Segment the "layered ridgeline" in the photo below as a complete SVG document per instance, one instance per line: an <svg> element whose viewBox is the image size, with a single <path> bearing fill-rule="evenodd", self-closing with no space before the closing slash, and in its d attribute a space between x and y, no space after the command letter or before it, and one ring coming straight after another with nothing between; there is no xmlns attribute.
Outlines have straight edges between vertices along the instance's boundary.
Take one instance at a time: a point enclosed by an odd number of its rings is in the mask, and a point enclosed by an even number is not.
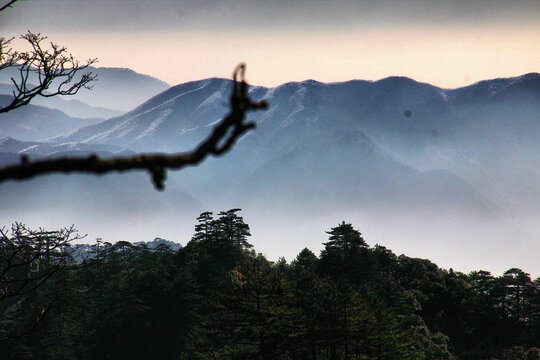
<svg viewBox="0 0 540 360"><path fill-rule="evenodd" d="M34 141L43 140L61 133L72 131L85 126L101 122L104 118L98 118L72 117L57 108L29 104L25 106L7 113L0 114L0 139L10 137L25 141ZM0 107L7 104L11 103L12 99L11 95L2 95L0 92ZM97 115L101 113L99 109L93 109L80 102L81 106L76 106L76 110L84 108L86 110L96 110ZM51 98L55 103L64 104L64 103L72 105L65 100Z"/></svg>
<svg viewBox="0 0 540 360"><path fill-rule="evenodd" d="M169 88L168 84L149 76L136 73L128 69L106 68L91 68L86 70L97 75L97 80L92 83L94 90L83 89L73 96L58 96L49 98L37 97L32 100L31 104L4 114L0 114L0 138L9 137L27 141L38 141L100 122L106 119L121 115L139 105L153 96ZM0 106L10 103L16 89L11 79L20 82L20 73L16 67L4 69L0 73ZM38 83L34 73L31 73L28 82L28 87L32 88L32 83Z"/></svg>
<svg viewBox="0 0 540 360"><path fill-rule="evenodd" d="M97 76L97 80L91 83L93 91L81 90L76 95L44 99L35 98L31 104L56 108L74 117L96 117L96 112L102 112L99 117L108 118L133 109L151 97L160 93L170 87L167 83L147 75L137 73L130 69L123 68L89 67L81 73L90 72ZM0 75L0 94L11 94L13 90L12 77L19 84L21 76L17 67L12 67L1 70ZM36 73L30 73L27 84L38 83ZM55 82L50 88L54 88Z"/></svg>
<svg viewBox="0 0 540 360"><path fill-rule="evenodd" d="M540 271L531 254L540 252L540 230L535 220L540 216L540 118L540 74L528 74L517 78L488 80L464 88L448 90L400 77L393 77L374 82L364 81L324 84L312 80L285 84L275 88L253 87L252 96L257 99L266 98L271 105L268 111L250 115L258 124L257 130L244 136L231 152L219 159L211 159L200 166L170 175L167 192L176 191L193 200L188 204L164 195L165 206L148 205L143 199L107 216L120 234L120 227L128 232L134 223L132 213L143 213L148 224L159 223L164 237L182 241L191 230L179 231L175 224L181 214L195 215L203 203L207 207L242 206L261 242L257 247L270 256L293 255L308 244L299 242L320 243L319 234L342 214L360 225L364 232L380 239L396 250L433 259L444 266L452 266L465 270L480 268L501 271L514 264L534 274ZM98 144L136 151L186 151L202 139L226 112L231 81L213 78L174 86L125 114L54 138L54 143ZM48 185L43 191L65 198L77 199L60 193L57 181L70 181L58 176L36 180ZM105 193L108 202L121 203L136 197L131 191ZM13 202L32 186L33 182L9 184ZM130 188L131 180L147 181L145 174L119 178L119 187ZM138 240L148 240L155 232L145 230L135 222ZM290 226L297 222L304 224L301 228ZM98 212L107 215L108 206ZM101 236L108 235L105 225Z"/></svg>

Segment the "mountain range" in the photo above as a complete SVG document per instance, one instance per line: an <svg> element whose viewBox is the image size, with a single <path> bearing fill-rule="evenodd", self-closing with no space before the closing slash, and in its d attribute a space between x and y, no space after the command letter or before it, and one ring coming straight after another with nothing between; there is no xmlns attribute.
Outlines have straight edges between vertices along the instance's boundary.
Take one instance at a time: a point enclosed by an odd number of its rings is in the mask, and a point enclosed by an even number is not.
<svg viewBox="0 0 540 360"><path fill-rule="evenodd" d="M540 229L536 221L540 211L540 74L533 73L513 78L488 80L458 89L444 89L402 77L392 77L376 81L357 80L326 84L311 80L289 83L273 88L253 86L250 95L255 99L267 99L270 104L268 111L250 114L250 119L257 122L257 129L244 136L231 152L220 158L210 159L197 167L170 174L165 197L154 193L148 179L138 174L105 177L57 176L0 185L0 207L17 207L16 215L36 219L44 213L35 209L56 202L53 213L68 209L68 214L85 224L102 224L105 233L114 223L135 235L134 242L160 236L186 243L192 230L179 231L178 214L191 216L191 222L201 210L241 207L253 219L253 233L267 245L256 245L269 255L285 253L281 247L293 247L291 254L324 238L324 230L344 218L357 221L367 234L395 249L431 258L442 264L459 263L462 268L471 270L482 265L505 269L518 261L540 274L538 264L528 254L540 251ZM137 152L176 152L189 150L208 134L215 123L228 111L227 104L232 82L226 79L213 78L182 84L168 88L122 115L81 127L47 133L47 141L26 143L11 138L0 142L1 162L14 162L22 151L35 157L67 154L75 155L95 151L111 156L126 150ZM295 234L286 230L293 221L306 224ZM97 101L89 105L117 109L121 107ZM515 245L514 252L507 251L505 245L510 237ZM17 220L3 210L2 218ZM67 214L57 216L71 222ZM146 219L147 227L137 223Z"/></svg>

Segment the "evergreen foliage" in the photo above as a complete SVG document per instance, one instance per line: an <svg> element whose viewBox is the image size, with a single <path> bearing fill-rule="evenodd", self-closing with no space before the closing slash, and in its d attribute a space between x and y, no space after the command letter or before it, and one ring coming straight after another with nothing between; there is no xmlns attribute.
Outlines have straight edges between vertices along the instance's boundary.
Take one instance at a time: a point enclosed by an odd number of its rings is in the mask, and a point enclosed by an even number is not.
<svg viewBox="0 0 540 360"><path fill-rule="evenodd" d="M357 230L344 221L329 231L329 239L319 257L306 248L289 264L283 259L273 263L255 252L248 240L250 232L236 208L214 215L211 211L199 215L192 240L177 252L164 245L156 248L124 242L95 244L93 257L82 267L64 256L61 264L70 265L70 271L54 271L40 287L0 300L0 333L22 335L0 339L1 359L303 359L307 360L354 359L469 359L504 360L515 359L540 360L540 279L533 280L521 269L514 268L497 277L484 270L465 274L439 268L428 260L397 256L383 246L369 247ZM10 261L8 255L15 251L24 259L32 251L31 241L44 241L30 236L19 245L15 240L4 243L0 257L2 267ZM45 307L46 311L37 323L24 314L36 314ZM30 274L35 277L51 268L42 266ZM40 232L60 236L59 232Z"/></svg>

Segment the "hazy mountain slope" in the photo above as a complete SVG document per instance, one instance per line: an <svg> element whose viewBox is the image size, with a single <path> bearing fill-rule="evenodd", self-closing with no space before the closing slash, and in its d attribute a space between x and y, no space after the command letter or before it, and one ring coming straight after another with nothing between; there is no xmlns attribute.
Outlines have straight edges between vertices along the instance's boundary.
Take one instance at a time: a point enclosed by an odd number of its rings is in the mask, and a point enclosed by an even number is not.
<svg viewBox="0 0 540 360"><path fill-rule="evenodd" d="M186 150L211 131L211 124L218 120L226 113L229 89L231 85L230 81L219 79L209 79L176 86L151 99L135 109L122 116L108 120L99 124L81 129L73 133L54 140L59 142L70 141L112 144L118 145L133 149L147 151L173 151Z"/></svg>
<svg viewBox="0 0 540 360"><path fill-rule="evenodd" d="M540 136L539 74L529 74L516 78L486 81L460 89L446 90L401 77L393 77L374 82L356 80L342 83L324 84L312 80L285 84L275 88L254 87L251 95L255 98L266 98L272 106L266 111L251 114L250 118L257 121L258 129L243 138L232 152L218 161L211 161L200 170L190 170L185 181L201 188L210 186L220 190L221 174L237 174L241 179L273 159L293 148L306 145L316 148L317 143L330 140L337 134L360 131L372 140L379 148L407 166L424 171L446 169L467 180L488 197L499 197L517 186L520 174L527 168L534 169L539 155L537 140ZM59 138L54 141L86 142L111 144L139 151L183 151L190 148L208 134L212 124L225 114L230 81L222 79L209 79L176 86L151 99L129 113ZM505 181L485 184L502 173ZM200 180L202 173L212 173L211 179Z"/></svg>
<svg viewBox="0 0 540 360"><path fill-rule="evenodd" d="M36 105L57 109L65 113L70 116L80 118L95 118L106 119L122 115L124 111L110 109L105 107L88 105L79 100L71 99L69 97L59 98L61 97L42 98L38 97L31 102Z"/></svg>
<svg viewBox="0 0 540 360"><path fill-rule="evenodd" d="M58 110L34 105L28 105L0 115L0 138L5 137L13 137L18 139L32 141L41 140L74 130L82 127L102 121L102 119L89 119L73 118ZM9 102L11 97L4 95L0 95L0 106Z"/></svg>
<svg viewBox="0 0 540 360"><path fill-rule="evenodd" d="M94 144L72 143L65 143L61 144L46 142L24 141L17 140L9 137L0 139L0 153L6 153L23 154L41 156L51 155L61 153L77 151L80 153L107 152L113 153L126 152L122 149L111 145Z"/></svg>
<svg viewBox="0 0 540 360"><path fill-rule="evenodd" d="M74 224L84 234L90 234L86 241L93 242L96 237L102 237L107 241L147 241L160 236L178 241L185 240L180 234L191 231L193 217L205 208L200 202L180 185L173 182L167 182L167 192L159 192L154 189L147 173L135 172L127 174L110 174L105 176L72 174L68 175L50 175L23 181L8 181L0 183L0 217L3 227L20 220L30 226L53 229ZM18 161L19 155L0 152L0 166ZM69 156L74 157L88 155L86 151L57 152L54 156ZM114 155L107 152L98 152L98 156L105 157ZM178 218L171 221L171 214ZM30 157L37 158L37 154Z"/></svg>
<svg viewBox="0 0 540 360"><path fill-rule="evenodd" d="M134 108L150 98L168 89L170 85L160 80L147 75L140 74L126 68L90 68L91 71L98 76L98 80L94 82L92 91L79 92L74 98L92 106L108 108L123 111L128 111Z"/></svg>
<svg viewBox="0 0 540 360"><path fill-rule="evenodd" d="M370 139L360 132L350 132L317 144L303 144L267 163L255 171L240 187L236 196L246 201L253 200L262 204L273 198L287 208L319 206L321 204L332 207L338 206L354 209L377 209L386 208L401 209L426 208L442 210L456 209L486 216L496 213L495 207L479 195L470 184L449 172L443 170L423 172L404 165L379 149Z"/></svg>
<svg viewBox="0 0 540 360"><path fill-rule="evenodd" d="M38 105L59 110L72 117L81 118L100 118L105 119L122 115L122 111L108 109L103 107L96 107L88 105L78 100L71 99L69 96L61 97L54 97L44 98L38 96L31 101L31 105ZM8 95L12 95L14 87L12 84L6 84L0 83L0 94Z"/></svg>

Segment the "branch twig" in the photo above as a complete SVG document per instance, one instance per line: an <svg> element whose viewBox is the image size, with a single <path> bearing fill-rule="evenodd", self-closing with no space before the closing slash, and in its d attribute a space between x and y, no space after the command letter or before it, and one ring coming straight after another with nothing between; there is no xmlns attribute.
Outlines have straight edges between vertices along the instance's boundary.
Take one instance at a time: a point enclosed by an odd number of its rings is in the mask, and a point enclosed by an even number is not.
<svg viewBox="0 0 540 360"><path fill-rule="evenodd" d="M30 51L22 52L13 51L10 45L13 39L0 38L0 70L11 67L16 68L18 74L17 79L11 78L15 88L12 99L6 104L0 108L0 114L8 112L27 105L36 97L50 97L62 95L76 95L80 89L92 89L91 83L97 79L97 75L90 72L82 74L79 79L74 78L98 60L89 58L86 63L82 64L67 52L66 48L50 42L50 49L41 44L48 38L38 33L37 34L30 32L20 37L32 46ZM32 80L38 84L31 84Z"/></svg>
<svg viewBox="0 0 540 360"><path fill-rule="evenodd" d="M9 2L4 5L0 7L0 12L7 9L8 8L9 8L15 3L20 0L10 0Z"/></svg>
<svg viewBox="0 0 540 360"><path fill-rule="evenodd" d="M102 174L114 171L123 172L133 170L146 170L150 172L155 187L159 190L163 190L166 177L166 169L180 169L188 165L196 165L203 161L209 154L218 156L228 151L241 135L256 127L254 122L244 122L247 111L267 108L267 101L253 102L248 96L248 85L244 79L245 65L241 63L235 70L233 76L233 89L230 100L231 110L213 130L211 134L194 149L190 152L173 154L143 154L131 157L102 159L95 155L77 158L70 157L35 161L29 161L27 156L21 157L21 164L0 168L0 182L10 179L20 180L51 173L67 173L78 172Z"/></svg>

